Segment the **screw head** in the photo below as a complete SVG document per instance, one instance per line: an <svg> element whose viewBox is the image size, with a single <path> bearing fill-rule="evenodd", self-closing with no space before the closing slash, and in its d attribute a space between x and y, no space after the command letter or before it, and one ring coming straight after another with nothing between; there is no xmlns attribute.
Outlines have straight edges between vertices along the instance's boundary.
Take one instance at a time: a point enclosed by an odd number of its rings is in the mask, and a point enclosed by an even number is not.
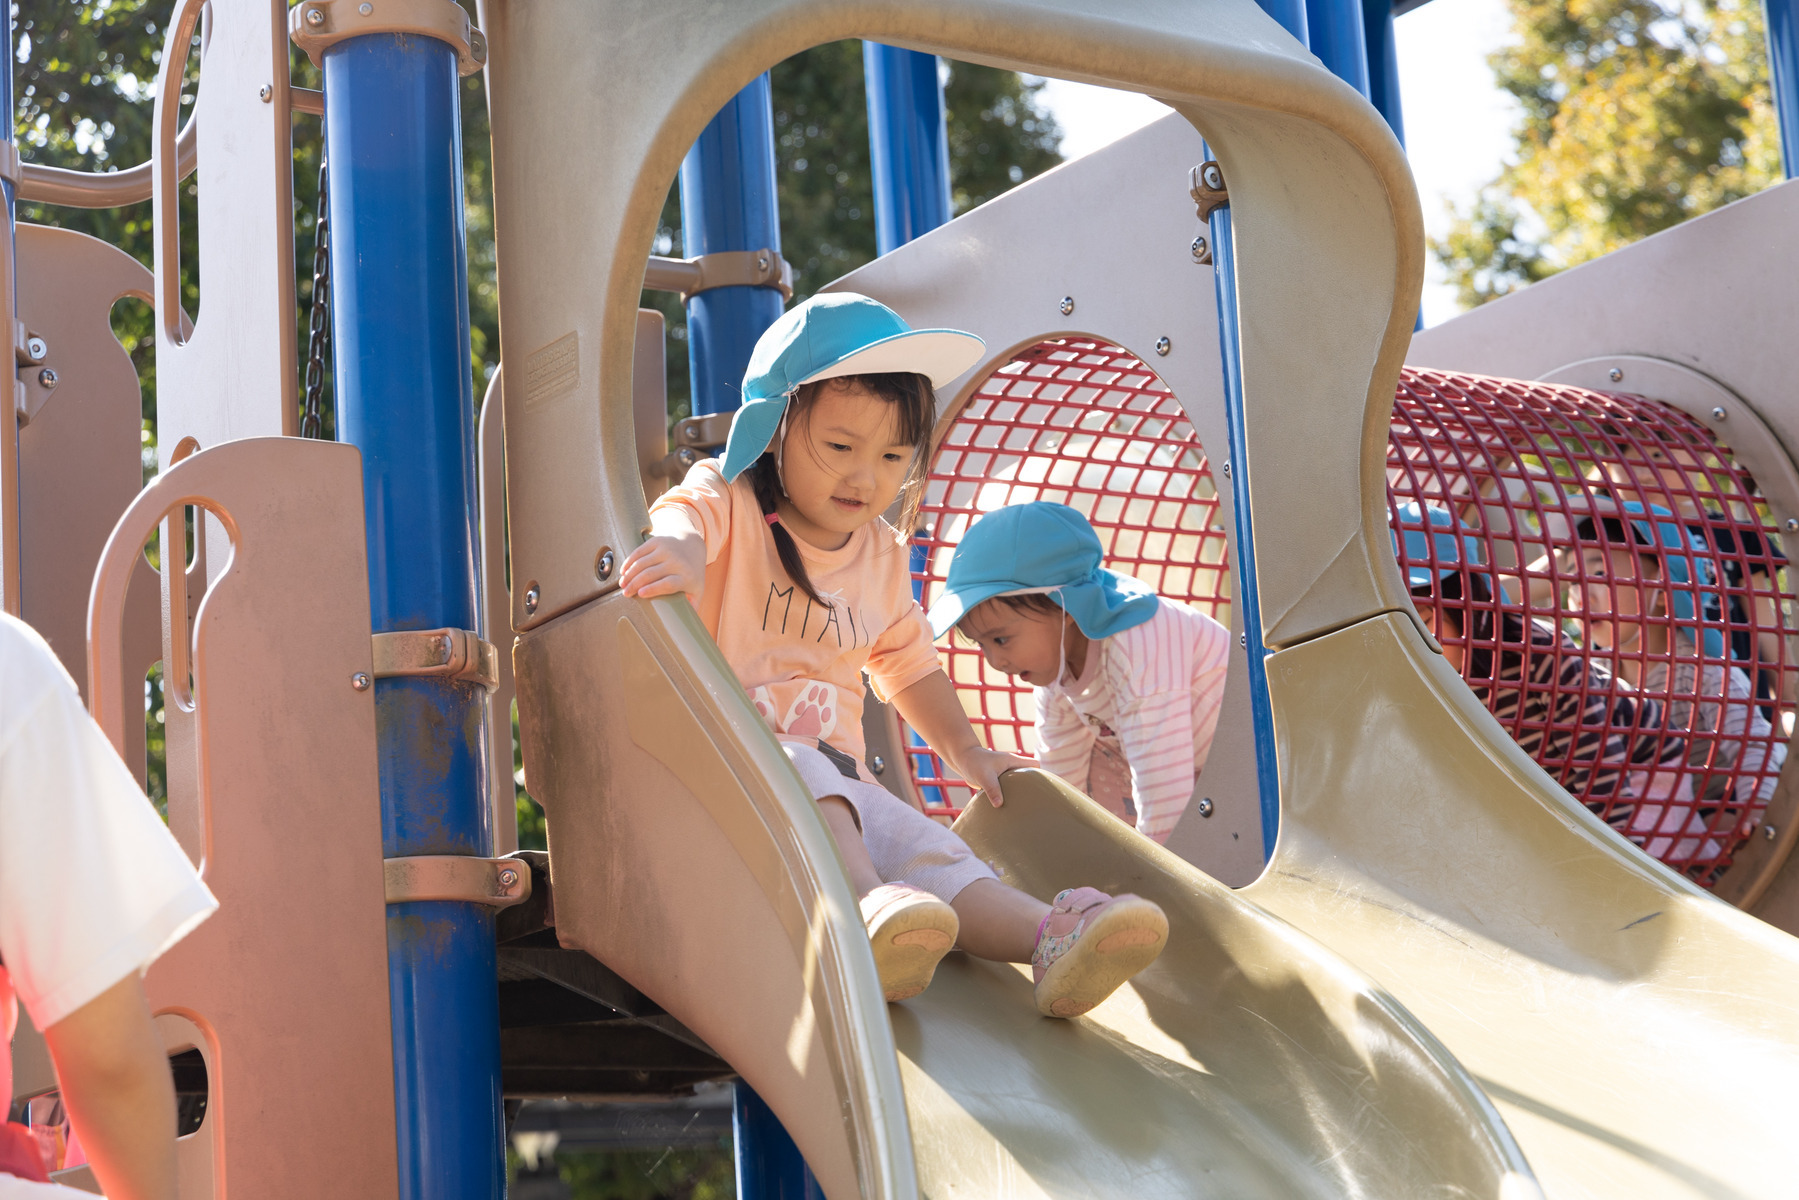
<svg viewBox="0 0 1799 1200"><path fill-rule="evenodd" d="M601 550L596 559L595 570L596 579L603 582L609 578L613 571L615 560L614 552L609 548Z"/></svg>
<svg viewBox="0 0 1799 1200"><path fill-rule="evenodd" d="M1613 382L1620 382L1623 378L1623 373L1621 368L1613 367L1608 372L1609 379Z"/></svg>
<svg viewBox="0 0 1799 1200"><path fill-rule="evenodd" d="M1155 351L1158 356L1164 356L1168 355L1171 349L1171 341L1168 337L1164 336L1158 339L1154 347Z"/></svg>
<svg viewBox="0 0 1799 1200"><path fill-rule="evenodd" d="M1790 533L1799 533L1799 518L1787 518L1783 524L1783 528Z"/></svg>
<svg viewBox="0 0 1799 1200"><path fill-rule="evenodd" d="M258 94L260 100L266 104L272 101L273 90L271 85L265 84L260 87Z"/></svg>
<svg viewBox="0 0 1799 1200"><path fill-rule="evenodd" d="M1213 800L1208 797L1202 797L1197 803L1197 810L1202 818L1208 818L1212 816L1215 810L1215 806Z"/></svg>
<svg viewBox="0 0 1799 1200"><path fill-rule="evenodd" d="M1764 839L1771 842L1777 840L1778 834L1778 826L1771 824L1765 824L1761 827Z"/></svg>
<svg viewBox="0 0 1799 1200"><path fill-rule="evenodd" d="M1240 647L1246 649L1246 633L1239 633L1239 643Z"/></svg>
<svg viewBox="0 0 1799 1200"><path fill-rule="evenodd" d="M1717 406L1711 409L1711 417L1716 421L1723 421L1727 419L1727 410L1722 406Z"/></svg>
<svg viewBox="0 0 1799 1200"><path fill-rule="evenodd" d="M1231 473L1231 467L1230 462L1227 460L1222 463L1222 472L1226 477L1230 477Z"/></svg>
<svg viewBox="0 0 1799 1200"><path fill-rule="evenodd" d="M311 8L306 13L305 20L307 24L316 28L321 26L325 23L326 17L324 11L318 8Z"/></svg>
<svg viewBox="0 0 1799 1200"><path fill-rule="evenodd" d="M519 879L519 873L514 868L505 868L500 871L497 877L500 884L505 887L509 888L515 885Z"/></svg>
<svg viewBox="0 0 1799 1200"><path fill-rule="evenodd" d="M364 672L354 672L351 677L351 685L353 689L360 692L369 690L372 683L370 675Z"/></svg>
<svg viewBox="0 0 1799 1200"><path fill-rule="evenodd" d="M373 8L371 3L365 2L359 5L358 10L359 14L366 17L372 14Z"/></svg>
<svg viewBox="0 0 1799 1200"><path fill-rule="evenodd" d="M29 358L33 361L41 361L47 354L47 342L40 336L33 335L28 337L26 347Z"/></svg>
<svg viewBox="0 0 1799 1200"><path fill-rule="evenodd" d="M1194 261L1204 261L1210 252L1208 239L1204 236L1196 236L1191 246L1191 253Z"/></svg>
<svg viewBox="0 0 1799 1200"><path fill-rule="evenodd" d="M886 764L882 756L876 755L871 760L870 765L873 772L878 776L883 774L886 768Z"/></svg>
<svg viewBox="0 0 1799 1200"><path fill-rule="evenodd" d="M487 56L487 44L484 35L478 30L470 29L470 53L477 62L485 63Z"/></svg>
<svg viewBox="0 0 1799 1200"><path fill-rule="evenodd" d="M1075 302L1072 296L1065 296L1060 301L1058 307L1060 313L1065 316L1071 315L1075 308Z"/></svg>
<svg viewBox="0 0 1799 1200"><path fill-rule="evenodd" d="M534 614L540 604L541 594L539 585L534 582L528 585L524 598L524 604L527 615Z"/></svg>
<svg viewBox="0 0 1799 1200"><path fill-rule="evenodd" d="M46 367L39 372L39 381L42 386L46 388L52 388L56 386L58 382L58 377L57 373L54 369Z"/></svg>
<svg viewBox="0 0 1799 1200"><path fill-rule="evenodd" d="M1220 167L1215 163L1207 163L1203 169L1202 176L1204 184L1209 190L1223 190L1224 184Z"/></svg>
<svg viewBox="0 0 1799 1200"><path fill-rule="evenodd" d="M758 254L756 261L756 266L759 271L765 271L769 269L770 261L766 254Z"/></svg>

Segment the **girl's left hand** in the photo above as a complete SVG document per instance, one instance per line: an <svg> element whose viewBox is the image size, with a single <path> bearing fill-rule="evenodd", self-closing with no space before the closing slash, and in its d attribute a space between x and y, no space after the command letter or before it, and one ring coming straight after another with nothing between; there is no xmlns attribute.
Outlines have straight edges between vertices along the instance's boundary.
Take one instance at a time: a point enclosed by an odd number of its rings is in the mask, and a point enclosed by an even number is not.
<svg viewBox="0 0 1799 1200"><path fill-rule="evenodd" d="M1000 775L1008 771L1021 768L1035 768L1040 765L1036 761L1016 755L983 747L968 750L953 766L968 784L985 792L991 804L996 808L1003 806L1003 795L1000 785Z"/></svg>

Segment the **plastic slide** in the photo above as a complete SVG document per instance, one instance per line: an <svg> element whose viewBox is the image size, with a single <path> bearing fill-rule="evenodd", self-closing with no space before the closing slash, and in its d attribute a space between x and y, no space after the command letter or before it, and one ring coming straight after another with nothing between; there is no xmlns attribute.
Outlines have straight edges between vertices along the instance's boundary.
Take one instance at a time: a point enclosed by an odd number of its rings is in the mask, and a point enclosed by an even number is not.
<svg viewBox="0 0 1799 1200"><path fill-rule="evenodd" d="M1799 1171L1787 1117L1799 1071L1799 944L1689 887L1618 841L1522 755L1443 663L1414 617L1390 552L1379 454L1422 277L1422 221L1401 150L1377 115L1246 0L934 0L871 6L752 0L703 10L661 0L491 0L485 5L505 360L522 367L505 399L515 658L528 778L548 813L558 935L606 963L722 1054L783 1120L830 1195L1536 1195L1531 1169L1551 1196L1781 1196ZM1038 895L1077 882L1136 888L1170 907L1176 937L1155 971L1077 1023L1037 1019L1015 969L955 961L919 1002L882 1004L864 934L825 829L783 756L684 602L623 600L609 581L612 548L632 544L645 523L630 429L632 344L644 251L680 157L717 108L757 73L797 50L849 36L1158 94L1205 134L1231 188L1254 517L1263 626L1246 634L1269 658L1284 819L1271 864L1254 886L1233 895L1059 790L1030 785L1005 809L965 816L969 839ZM1110 255L1071 259L1039 235L1028 260L983 253L977 237L949 268L919 256L974 230L964 218L882 261L895 307L918 325L972 276L1007 280L1012 311L1044 311L1032 339L1071 327L1053 313L1073 282L1109 276L1114 293L1143 285L1141 264L1188 248L1115 239ZM580 154L540 133L547 127L606 130ZM1192 158L1163 157L1153 186L1183 190ZM1181 347L1216 341L1212 325L1166 330ZM1211 278L1189 258L1184 292L1210 292ZM1181 393L1197 424L1217 394Z"/></svg>

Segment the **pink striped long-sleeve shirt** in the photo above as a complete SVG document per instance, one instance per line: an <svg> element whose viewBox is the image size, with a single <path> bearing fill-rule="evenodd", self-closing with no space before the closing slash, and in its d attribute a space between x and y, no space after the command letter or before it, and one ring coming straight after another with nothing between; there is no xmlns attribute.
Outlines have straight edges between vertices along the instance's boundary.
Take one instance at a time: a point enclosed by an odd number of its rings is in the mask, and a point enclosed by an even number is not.
<svg viewBox="0 0 1799 1200"><path fill-rule="evenodd" d="M1207 758L1217 723L1228 669L1229 631L1215 620L1182 604L1161 599L1155 617L1128 630L1090 643L1082 676L1070 686L1035 689L1037 758L1046 769L1085 790L1091 754L1102 724L1116 732L1129 768L1138 831L1160 843L1172 832L1192 795L1195 776Z"/></svg>

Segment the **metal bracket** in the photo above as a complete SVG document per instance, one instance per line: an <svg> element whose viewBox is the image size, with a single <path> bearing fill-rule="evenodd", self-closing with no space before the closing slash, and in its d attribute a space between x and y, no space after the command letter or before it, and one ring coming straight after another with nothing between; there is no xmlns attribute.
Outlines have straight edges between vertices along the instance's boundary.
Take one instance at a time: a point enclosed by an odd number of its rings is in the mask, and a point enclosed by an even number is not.
<svg viewBox="0 0 1799 1200"><path fill-rule="evenodd" d="M687 418L675 423L671 435L676 447L670 453L647 469L648 474L656 478L666 478L678 482L694 464L702 460L712 448L727 442L733 413L718 413Z"/></svg>
<svg viewBox="0 0 1799 1200"><path fill-rule="evenodd" d="M378 33L397 33L432 38L446 43L456 50L459 74L465 76L481 70L488 54L485 36L473 26L465 9L453 0L306 0L290 11L290 39L322 70L322 55L330 46L347 39Z"/></svg>
<svg viewBox="0 0 1799 1200"><path fill-rule="evenodd" d="M1228 190L1219 164L1214 160L1208 160L1192 169L1190 179L1190 194L1197 207L1197 215L1203 221L1208 219L1213 210L1229 203Z"/></svg>
<svg viewBox="0 0 1799 1200"><path fill-rule="evenodd" d="M532 892L532 874L527 864L512 858L487 858L447 855L386 858L384 862L385 899L388 904L422 901L458 901L483 904L498 908L509 907L528 900Z"/></svg>
<svg viewBox="0 0 1799 1200"><path fill-rule="evenodd" d="M432 630L377 633L372 636L374 677L379 678L413 676L446 676L457 680L478 683L490 690L499 686L498 649L471 631L445 628Z"/></svg>
<svg viewBox="0 0 1799 1200"><path fill-rule="evenodd" d="M684 301L703 291L730 286L757 286L777 288L789 302L792 298L792 267L779 253L769 249L746 251L724 251L688 259L651 257L646 268L645 287L651 290L680 292Z"/></svg>

